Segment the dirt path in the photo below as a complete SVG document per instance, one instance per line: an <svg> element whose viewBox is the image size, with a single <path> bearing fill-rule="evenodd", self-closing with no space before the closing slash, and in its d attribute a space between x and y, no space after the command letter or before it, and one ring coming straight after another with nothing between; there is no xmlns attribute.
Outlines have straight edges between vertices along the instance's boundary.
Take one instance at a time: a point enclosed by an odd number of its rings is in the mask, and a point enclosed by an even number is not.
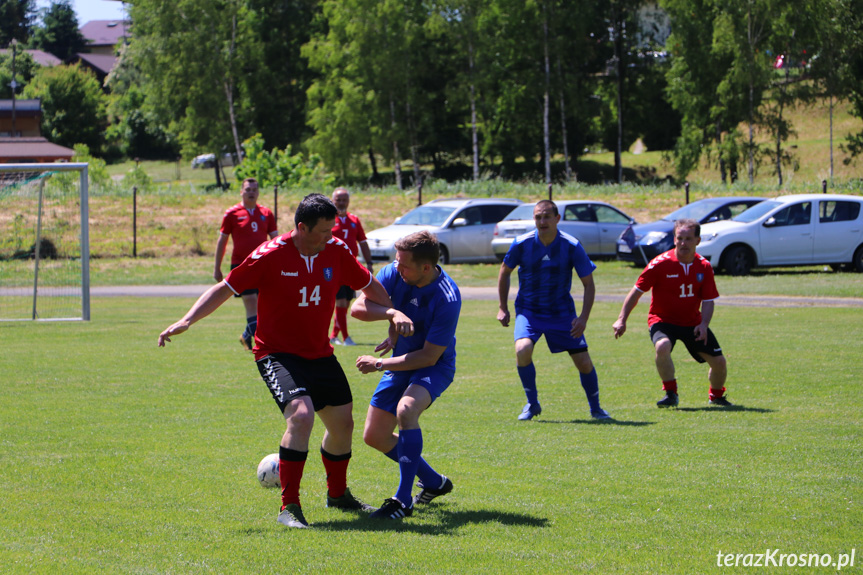
<svg viewBox="0 0 863 575"><path fill-rule="evenodd" d="M863 307L863 298L810 297L759 295L736 295L734 296L724 296L717 300L718 305L749 307ZM196 298L208 289L211 285L187 285L185 286L108 286L91 288L91 296L96 297L128 296L149 297L179 297ZM497 289L492 287L464 287L459 289L464 300L478 300L497 301ZM597 295L596 301L622 303L624 295ZM514 301L516 290L512 288L509 300Z"/></svg>

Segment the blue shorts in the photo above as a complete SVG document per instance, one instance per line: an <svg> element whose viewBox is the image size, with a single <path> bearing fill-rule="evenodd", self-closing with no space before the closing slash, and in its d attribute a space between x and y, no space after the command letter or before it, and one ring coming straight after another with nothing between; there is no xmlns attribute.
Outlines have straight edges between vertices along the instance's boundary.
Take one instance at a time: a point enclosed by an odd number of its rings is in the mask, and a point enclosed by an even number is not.
<svg viewBox="0 0 863 575"><path fill-rule="evenodd" d="M432 403L447 389L454 379L455 369L439 366L431 366L413 371L402 371L398 372L386 371L379 383L370 402L371 406L387 411L395 415L399 401L403 396L409 385L418 385L426 389L430 394Z"/></svg>
<svg viewBox="0 0 863 575"><path fill-rule="evenodd" d="M528 313L517 313L514 330L514 340L528 338L535 344L541 336L545 336L548 348L553 353L567 352L571 353L587 351L587 344L584 336L573 338L570 334L572 327L572 321L578 316L570 315L555 317L538 316Z"/></svg>

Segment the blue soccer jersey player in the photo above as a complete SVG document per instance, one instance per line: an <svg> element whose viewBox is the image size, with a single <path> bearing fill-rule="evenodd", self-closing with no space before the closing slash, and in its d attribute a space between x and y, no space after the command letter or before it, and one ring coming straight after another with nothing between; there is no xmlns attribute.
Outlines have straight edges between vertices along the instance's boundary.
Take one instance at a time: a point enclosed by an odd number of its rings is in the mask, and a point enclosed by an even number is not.
<svg viewBox="0 0 863 575"><path fill-rule="evenodd" d="M581 383L586 393L592 418L609 419L608 413L600 407L597 373L590 357L584 333L595 296L595 287L592 274L596 267L576 238L558 231L559 213L556 205L547 199L537 203L534 209L535 231L527 233L515 239L504 259L499 272L498 285L500 303L497 318L505 328L511 322L508 304L511 276L514 269L519 268L519 289L515 302L516 318L514 332L517 370L528 401L518 419L529 420L541 413L536 382L536 372L532 359L534 347L539 338L544 335L551 353L568 352L580 374ZM577 315L571 292L573 268L584 286L584 293L581 314Z"/></svg>
<svg viewBox="0 0 863 575"><path fill-rule="evenodd" d="M389 337L374 350L382 356L393 349L392 357L359 356L355 364L362 373L384 372L371 400L364 431L364 441L399 464L400 480L395 496L385 500L383 506L370 517L385 519L399 519L412 515L414 504L427 504L436 497L449 493L453 488L452 481L432 468L422 457L423 439L418 417L452 384L456 367L455 336L461 305L461 297L457 285L437 264L441 252L434 234L419 231L396 242L396 261L380 270L378 277L392 299L394 307L389 309L374 303L361 295L351 309L352 316L363 321L390 320ZM421 491L416 497L412 497L413 477L418 477Z"/></svg>

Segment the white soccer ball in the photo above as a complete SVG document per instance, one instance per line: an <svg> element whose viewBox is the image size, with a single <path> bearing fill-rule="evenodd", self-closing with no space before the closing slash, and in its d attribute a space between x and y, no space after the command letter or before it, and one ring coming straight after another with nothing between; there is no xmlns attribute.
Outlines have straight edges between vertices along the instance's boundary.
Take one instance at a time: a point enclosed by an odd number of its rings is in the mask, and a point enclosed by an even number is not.
<svg viewBox="0 0 863 575"><path fill-rule="evenodd" d="M279 464L279 457L278 453L273 453L263 458L259 464L257 470L257 478L263 488L276 488L280 487Z"/></svg>

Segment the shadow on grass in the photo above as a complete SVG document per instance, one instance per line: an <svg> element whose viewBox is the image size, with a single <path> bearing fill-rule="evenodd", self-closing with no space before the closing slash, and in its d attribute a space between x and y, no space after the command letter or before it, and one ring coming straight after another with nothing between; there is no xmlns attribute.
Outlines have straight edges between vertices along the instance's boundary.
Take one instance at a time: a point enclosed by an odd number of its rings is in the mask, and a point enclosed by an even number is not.
<svg viewBox="0 0 863 575"><path fill-rule="evenodd" d="M603 426L605 425L626 426L641 427L655 424L658 422L650 421L625 421L612 418L610 419L598 420L590 418L592 419L555 420L546 420L548 419L534 420L535 423L544 424L574 424L597 425Z"/></svg>
<svg viewBox="0 0 863 575"><path fill-rule="evenodd" d="M766 408L748 407L740 405L735 405L728 407L716 407L712 406L675 408L676 411L689 412L713 412L717 413L732 412L770 413L774 413L775 410Z"/></svg>
<svg viewBox="0 0 863 575"><path fill-rule="evenodd" d="M485 510L448 511L446 505L431 504L414 510L420 517L433 513L439 520L433 525L412 523L413 519L391 520L371 519L364 515L352 514L344 514L343 519L312 524L313 528L330 531L376 531L381 532L392 531L436 535L449 535L460 527L471 524L494 523L502 525L522 526L540 528L548 527L549 519L519 513Z"/></svg>

